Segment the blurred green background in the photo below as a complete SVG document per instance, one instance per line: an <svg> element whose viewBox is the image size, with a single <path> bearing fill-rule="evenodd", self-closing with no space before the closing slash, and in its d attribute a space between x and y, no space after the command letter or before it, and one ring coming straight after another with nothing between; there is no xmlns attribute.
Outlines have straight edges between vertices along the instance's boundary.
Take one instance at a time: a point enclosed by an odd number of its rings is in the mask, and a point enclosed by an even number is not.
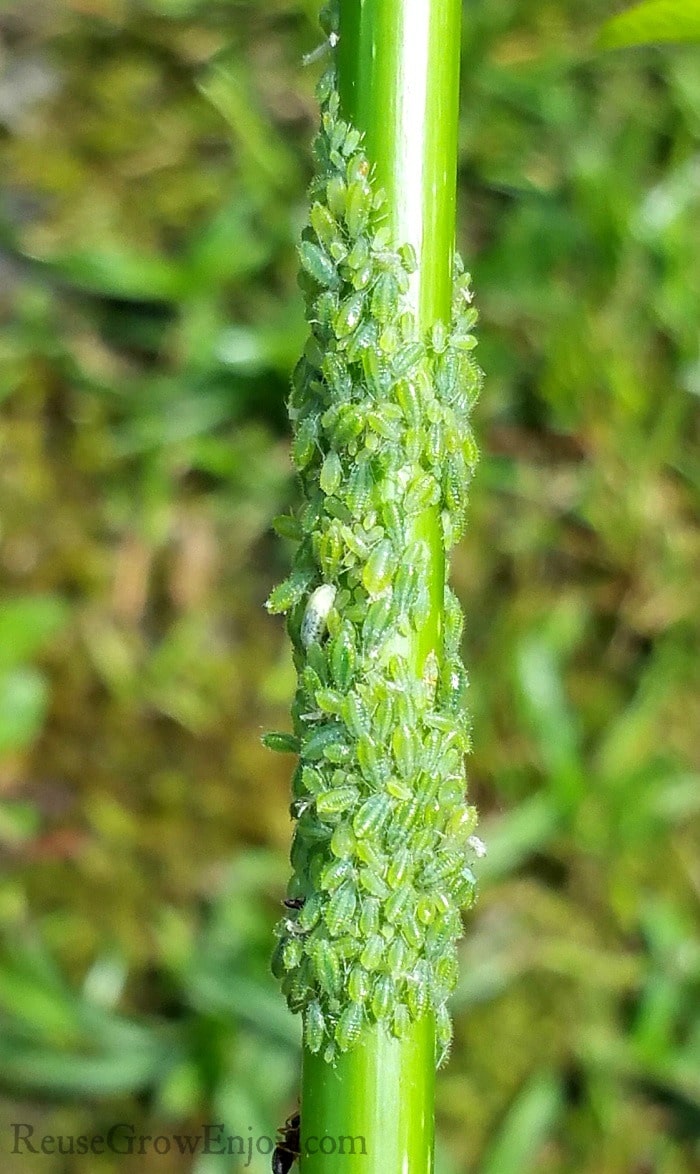
<svg viewBox="0 0 700 1174"><path fill-rule="evenodd" d="M294 678L283 628L261 605L288 566L289 550L269 533L271 518L295 500L283 398L304 335L294 247L305 213L317 67L301 68L301 56L319 43L314 0L20 0L0 5L0 1170L219 1174L237 1168L228 1157L11 1155L12 1122L32 1122L37 1135L99 1133L121 1120L150 1135L192 1132L201 1121L225 1122L228 1132L270 1134L297 1104L298 1032L268 971L271 936L287 874L289 763L259 746L262 728L284 728ZM475 277L487 384L475 421L484 454L472 492L470 529L455 555L453 582L465 606L475 745L469 775L488 847L478 907L467 923L452 1059L438 1079L439 1174L686 1174L700 1163L700 761L700 551L698 427L700 384L700 50L690 47L594 53L595 31L613 9L610 0L470 0L465 6L460 155L460 246Z"/></svg>

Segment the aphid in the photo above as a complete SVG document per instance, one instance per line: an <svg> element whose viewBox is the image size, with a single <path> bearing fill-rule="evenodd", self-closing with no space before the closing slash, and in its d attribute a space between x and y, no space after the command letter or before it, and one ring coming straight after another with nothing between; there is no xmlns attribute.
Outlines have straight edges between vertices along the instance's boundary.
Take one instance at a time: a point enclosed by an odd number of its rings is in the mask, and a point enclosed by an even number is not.
<svg viewBox="0 0 700 1174"><path fill-rule="evenodd" d="M362 734L357 741L356 749L357 759L363 776L376 787L381 787L385 782L389 774L389 763L378 743L369 734Z"/></svg>
<svg viewBox="0 0 700 1174"><path fill-rule="evenodd" d="M346 353L349 362L356 362L361 359L363 354L377 345L377 326L372 320L366 320L360 324L353 334L348 340L346 346Z"/></svg>
<svg viewBox="0 0 700 1174"><path fill-rule="evenodd" d="M404 500L405 508L409 514L419 513L428 508L437 504L440 499L440 487L436 479L430 473L420 472L413 477L407 488Z"/></svg>
<svg viewBox="0 0 700 1174"><path fill-rule="evenodd" d="M374 728L377 739L380 743L385 743L394 724L395 720L394 710L392 698L387 694L379 700L374 717Z"/></svg>
<svg viewBox="0 0 700 1174"><path fill-rule="evenodd" d="M360 960L362 966L367 971L374 971L378 969L383 959L386 947L384 939L380 934L374 934L366 938Z"/></svg>
<svg viewBox="0 0 700 1174"><path fill-rule="evenodd" d="M331 214L339 220L344 217L347 197L347 186L344 180L341 176L335 175L329 179L326 189L326 197L328 206Z"/></svg>
<svg viewBox="0 0 700 1174"><path fill-rule="evenodd" d="M406 991L406 997L409 1010L412 1017L416 1020L422 1018L426 1011L428 1006L428 996L427 985L416 968L407 978Z"/></svg>
<svg viewBox="0 0 700 1174"><path fill-rule="evenodd" d="M267 611L271 614L277 614L284 613L290 610L300 601L308 587L309 576L306 572L302 573L295 572L274 588L265 604Z"/></svg>
<svg viewBox="0 0 700 1174"><path fill-rule="evenodd" d="M374 317L379 323L386 323L392 320L395 316L398 305L399 291L398 284L392 272L386 271L379 276L373 289L371 301L371 310Z"/></svg>
<svg viewBox="0 0 700 1174"><path fill-rule="evenodd" d="M304 1040L306 1045L313 1054L319 1052L326 1032L325 1021L322 1009L318 1001L314 1000L306 1007L304 1018Z"/></svg>
<svg viewBox="0 0 700 1174"><path fill-rule="evenodd" d="M380 975L377 979L374 986L371 1002L371 1009L374 1016L378 1021L384 1020L388 1017L394 1003L395 993L395 988L394 983L389 975Z"/></svg>
<svg viewBox="0 0 700 1174"><path fill-rule="evenodd" d="M344 743L346 735L344 729L341 725L329 722L315 729L304 739L301 750L304 759L309 762L315 762L326 756L326 752L330 746Z"/></svg>
<svg viewBox="0 0 700 1174"><path fill-rule="evenodd" d="M411 874L413 863L412 853L407 847L402 847L392 856L387 873L387 881L392 888L397 888Z"/></svg>
<svg viewBox="0 0 700 1174"><path fill-rule="evenodd" d="M400 774L404 778L410 778L415 774L417 765L416 744L416 736L413 730L399 724L395 729L392 736L392 749L395 761Z"/></svg>
<svg viewBox="0 0 700 1174"><path fill-rule="evenodd" d="M416 950L421 947L423 940L423 933L416 916L411 910L404 912L400 925L400 930L408 946Z"/></svg>
<svg viewBox="0 0 700 1174"><path fill-rule="evenodd" d="M390 584L396 567L396 558L391 543L387 539L377 545L364 567L362 575L362 581L370 597L374 598L382 594Z"/></svg>
<svg viewBox="0 0 700 1174"><path fill-rule="evenodd" d="M452 1022L448 1011L444 1003L438 1006L436 1013L436 1040L438 1052L438 1068L448 1059L453 1036L453 1031Z"/></svg>
<svg viewBox="0 0 700 1174"><path fill-rule="evenodd" d="M319 794L316 799L316 810L320 817L341 814L355 805L359 797L359 790L352 785L332 788Z"/></svg>
<svg viewBox="0 0 700 1174"><path fill-rule="evenodd" d="M359 922L360 932L367 941L377 936L380 922L380 904L378 900L372 897L363 897L361 905L361 910Z"/></svg>
<svg viewBox="0 0 700 1174"><path fill-rule="evenodd" d="M330 848L333 855L340 859L349 859L354 855L356 847L356 839L351 824L346 821L342 821L334 830L330 842Z"/></svg>
<svg viewBox="0 0 700 1174"><path fill-rule="evenodd" d="M402 346L393 357L392 364L392 369L395 377L400 378L405 377L414 369L424 356L425 350L423 343L416 341Z"/></svg>
<svg viewBox="0 0 700 1174"><path fill-rule="evenodd" d="M386 966L389 973L395 980L400 979L405 969L406 957L406 948L405 944L401 938L395 938L390 945L386 957Z"/></svg>
<svg viewBox="0 0 700 1174"><path fill-rule="evenodd" d="M317 980L322 989L329 995L337 994L341 984L341 972L339 960L330 942L324 939L318 939L309 946L309 953Z"/></svg>
<svg viewBox="0 0 700 1174"><path fill-rule="evenodd" d="M407 783L395 777L391 777L386 780L385 786L388 794L403 802L410 800L412 796L412 792Z"/></svg>
<svg viewBox="0 0 700 1174"><path fill-rule="evenodd" d="M307 603L302 622L300 637L302 645L306 648L319 641L325 629L328 615L333 605L337 591L336 587L328 583L324 583L313 591Z"/></svg>
<svg viewBox="0 0 700 1174"><path fill-rule="evenodd" d="M282 957L284 966L286 970L293 970L298 966L301 960L303 951L302 945L298 938L290 938L284 944Z"/></svg>
<svg viewBox="0 0 700 1174"><path fill-rule="evenodd" d="M384 910L389 921L396 923L400 921L404 913L414 900L415 896L413 888L409 885L403 885L395 890L388 899Z"/></svg>
<svg viewBox="0 0 700 1174"><path fill-rule="evenodd" d="M325 204L316 202L311 206L309 217L311 225L319 240L320 245L328 250L332 243L339 239L340 233L338 224Z"/></svg>
<svg viewBox="0 0 700 1174"><path fill-rule="evenodd" d="M398 1039L402 1039L406 1038L410 1031L411 1025L411 1019L408 1007L402 1003L398 1003L394 1005L392 1015L392 1032Z"/></svg>
<svg viewBox="0 0 700 1174"><path fill-rule="evenodd" d="M298 1111L287 1119L284 1126L277 1132L281 1135L272 1153L271 1166L272 1174L287 1174L296 1160L301 1156L300 1135L300 1115Z"/></svg>
<svg viewBox="0 0 700 1174"><path fill-rule="evenodd" d="M372 657L376 656L381 645L389 630L393 614L393 601L391 595L385 595L370 604L362 629L362 644L365 655ZM363 732L369 732L366 728Z"/></svg>
<svg viewBox="0 0 700 1174"><path fill-rule="evenodd" d="M346 1006L339 1019L335 1029L335 1040L341 1051L346 1051L356 1042L361 1030L363 1018L363 1011L361 1003L352 1001Z"/></svg>
<svg viewBox="0 0 700 1174"><path fill-rule="evenodd" d="M356 237L366 228L372 208L372 191L368 184L361 179L350 181L352 161L348 168L348 177L349 183L346 201L345 218L349 233L351 237Z"/></svg>
<svg viewBox="0 0 700 1174"><path fill-rule="evenodd" d="M350 472L345 486L344 499L351 513L356 517L363 517L368 511L371 505L371 499L373 484L373 480L369 461L365 459L359 459Z"/></svg>
<svg viewBox="0 0 700 1174"><path fill-rule="evenodd" d="M319 879L320 888L328 892L333 892L341 886L352 874L352 868L350 862L344 859L335 859L326 864L322 870Z"/></svg>
<svg viewBox="0 0 700 1174"><path fill-rule="evenodd" d="M354 270L360 269L366 265L370 257L368 239L363 236L359 236L354 242L346 260L347 267Z"/></svg>
<svg viewBox="0 0 700 1174"><path fill-rule="evenodd" d="M359 870L359 882L363 889L372 896L382 899L386 898L390 891L384 879L367 866Z"/></svg>
<svg viewBox="0 0 700 1174"><path fill-rule="evenodd" d="M298 249L301 262L304 269L319 285L334 289L338 289L341 283L334 263L330 256L319 245L307 240L303 240Z"/></svg>
<svg viewBox="0 0 700 1174"><path fill-rule="evenodd" d="M290 733L285 732L271 731L262 735L261 742L267 749L282 753L298 753L300 749L300 742L298 737Z"/></svg>
<svg viewBox="0 0 700 1174"><path fill-rule="evenodd" d="M415 249L412 244L407 243L399 246L398 253L404 269L406 273L411 274L417 270L418 263Z"/></svg>
<svg viewBox="0 0 700 1174"><path fill-rule="evenodd" d="M329 655L329 663L331 675L338 689L344 690L348 689L355 674L355 669L357 662L357 648L355 638L355 629L348 621L344 621L339 631L330 642Z"/></svg>
<svg viewBox="0 0 700 1174"><path fill-rule="evenodd" d="M339 716L343 713L344 699L338 691L328 688L320 688L314 691L315 702L321 712L335 716Z"/></svg>
<svg viewBox="0 0 700 1174"><path fill-rule="evenodd" d="M370 990L370 980L367 972L361 965L354 965L350 970L348 977L347 984L349 996L353 1003L361 1004L365 1002L369 996Z"/></svg>
<svg viewBox="0 0 700 1174"><path fill-rule="evenodd" d="M345 932L352 923L357 905L357 894L353 884L349 882L345 882L336 890L328 903L324 912L324 919L332 937L338 937L341 933Z"/></svg>
<svg viewBox="0 0 700 1174"><path fill-rule="evenodd" d="M357 327L361 319L364 302L364 294L357 292L350 295L342 302L334 322L334 330L337 338L342 339L351 334Z"/></svg>
<svg viewBox="0 0 700 1174"><path fill-rule="evenodd" d="M356 692L349 692L344 700L342 715L347 728L353 736L358 737L369 732L371 725L371 716L366 705Z"/></svg>

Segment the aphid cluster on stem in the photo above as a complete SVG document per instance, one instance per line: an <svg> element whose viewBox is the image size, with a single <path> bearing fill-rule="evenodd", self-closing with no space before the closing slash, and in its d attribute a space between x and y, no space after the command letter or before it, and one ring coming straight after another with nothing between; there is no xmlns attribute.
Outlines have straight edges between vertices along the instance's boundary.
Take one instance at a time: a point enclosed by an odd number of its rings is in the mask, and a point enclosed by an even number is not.
<svg viewBox="0 0 700 1174"><path fill-rule="evenodd" d="M410 245L395 247L388 234L385 195L376 187L360 133L342 117L332 68L318 84L322 126L314 144L315 173L310 189L310 216L299 247L300 277L311 334L294 372L288 408L294 434L292 453L303 493L298 515L278 519L277 531L298 541L292 573L267 600L270 612L287 613L298 679L290 734L266 735L268 747L299 753L293 783L292 879L272 963L292 1011L303 1013L305 1046L329 1060L354 1045L365 1024L377 1022L401 1039L426 1012L435 1014L440 1055L449 1048L451 1028L446 1002L457 980L456 943L461 931L460 909L473 903L475 883L471 865L484 847L475 835L476 811L466 804L463 757L470 744L464 701L466 678L459 654L463 619L457 599L445 583L440 646L416 669L417 636L434 606L427 584L433 571L420 521L437 518L446 550L462 533L468 488L477 453L468 418L481 386L481 373L473 358L475 312L468 275L456 259L451 319L421 337L406 294L417 261ZM337 32L331 8L322 23L327 37Z"/></svg>

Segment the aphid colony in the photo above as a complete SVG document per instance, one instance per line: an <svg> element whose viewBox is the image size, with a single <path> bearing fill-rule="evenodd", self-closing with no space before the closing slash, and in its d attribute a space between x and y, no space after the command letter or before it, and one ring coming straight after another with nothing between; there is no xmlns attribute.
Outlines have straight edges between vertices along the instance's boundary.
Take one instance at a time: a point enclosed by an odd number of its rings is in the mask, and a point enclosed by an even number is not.
<svg viewBox="0 0 700 1174"><path fill-rule="evenodd" d="M482 377L473 357L475 319L468 276L456 265L452 319L421 338L405 297L416 262L412 248L391 248L382 191L377 191L358 131L341 119L332 70L319 83L323 125L314 145L316 173L310 188L310 220L299 249L310 336L294 373L288 409L294 429L293 456L303 491L298 516L278 518L277 531L299 541L291 576L272 592L269 611L287 613L299 681L292 709L293 733L266 735L270 748L298 753L291 810L296 823L291 852L293 874L272 963L292 1011L303 1013L306 1046L329 1059L354 1045L364 1024L377 1021L401 1039L428 1009L435 1013L440 1054L449 1047L451 1027L445 1004L457 978L456 943L461 931L460 909L472 903L475 883L471 863L484 847L474 835L477 813L465 803L464 755L470 743L464 708L465 675L459 656L463 618L456 597L445 584L441 656L417 657L418 633L431 613L430 554L418 522L429 511L439 518L446 550L459 537L476 450L468 420Z"/></svg>

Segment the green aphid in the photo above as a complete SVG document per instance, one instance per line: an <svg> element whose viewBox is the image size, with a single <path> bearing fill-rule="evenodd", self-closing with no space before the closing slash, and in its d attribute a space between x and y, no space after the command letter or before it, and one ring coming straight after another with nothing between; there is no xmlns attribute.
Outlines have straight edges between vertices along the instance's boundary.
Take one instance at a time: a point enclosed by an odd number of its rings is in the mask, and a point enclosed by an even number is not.
<svg viewBox="0 0 700 1174"><path fill-rule="evenodd" d="M417 768L416 739L414 730L405 726L396 726L392 736L392 749L397 768L401 776L406 779L414 776Z"/></svg>
<svg viewBox="0 0 700 1174"><path fill-rule="evenodd" d="M351 692L344 698L342 717L349 731L355 738L370 732L371 727L371 716L365 703L355 692Z"/></svg>
<svg viewBox="0 0 700 1174"><path fill-rule="evenodd" d="M385 744L396 721L393 699L387 694L378 702L374 717L374 731L377 739L381 744Z"/></svg>
<svg viewBox="0 0 700 1174"><path fill-rule="evenodd" d="M334 322L334 331L338 339L343 339L350 335L358 326L361 320L365 299L363 293L357 292L350 295L342 301Z"/></svg>
<svg viewBox="0 0 700 1174"><path fill-rule="evenodd" d="M324 1015L319 1001L314 1000L305 1008L304 1019L304 1041L307 1048L315 1054L321 1050L326 1033L326 1027Z"/></svg>
<svg viewBox="0 0 700 1174"><path fill-rule="evenodd" d="M316 728L303 742L301 750L304 759L309 762L320 761L324 756L324 752L327 747L345 742L345 731L341 725L329 722Z"/></svg>
<svg viewBox="0 0 700 1174"><path fill-rule="evenodd" d="M359 882L364 891L372 896L383 900L389 895L390 891L388 886L381 876L380 876L367 866L359 870Z"/></svg>
<svg viewBox="0 0 700 1174"><path fill-rule="evenodd" d="M347 985L350 998L355 1004L362 1004L366 1002L369 996L371 988L370 977L366 970L360 965L354 965L349 972Z"/></svg>
<svg viewBox="0 0 700 1174"><path fill-rule="evenodd" d="M322 490L328 496L334 495L337 491L341 483L343 476L343 472L342 463L339 454L334 450L330 450L325 457L321 469L319 477L319 482Z"/></svg>
<svg viewBox="0 0 700 1174"><path fill-rule="evenodd" d="M455 655L460 650L464 624L464 616L458 599L450 587L446 585L444 593L444 614L443 625L445 649L448 656Z"/></svg>
<svg viewBox="0 0 700 1174"><path fill-rule="evenodd" d="M417 514L437 504L440 499L440 487L434 476L426 472L419 472L412 479L407 488L405 498L405 508L409 514Z"/></svg>
<svg viewBox="0 0 700 1174"><path fill-rule="evenodd" d="M283 538L299 541L302 536L301 529L297 518L289 514L282 514L275 517L272 522L272 527L277 535Z"/></svg>
<svg viewBox="0 0 700 1174"><path fill-rule="evenodd" d="M414 1020L420 1020L425 1014L428 1007L428 996L425 986L419 982L414 982L409 979L407 985L406 994L407 1004L411 1015Z"/></svg>
<svg viewBox="0 0 700 1174"><path fill-rule="evenodd" d="M340 227L325 204L315 202L311 207L309 215L310 223L318 239L321 246L328 250L332 244L340 238Z"/></svg>
<svg viewBox="0 0 700 1174"><path fill-rule="evenodd" d="M337 1044L341 1051L347 1051L356 1043L361 1030L363 1019L363 1011L361 1003L351 1002L344 1009L335 1028L334 1037Z"/></svg>
<svg viewBox="0 0 700 1174"><path fill-rule="evenodd" d="M301 941L297 938L290 938L285 941L283 949L283 963L286 970L290 971L296 968L301 961L303 953L303 949Z"/></svg>
<svg viewBox="0 0 700 1174"><path fill-rule="evenodd" d="M381 787L387 780L390 770L389 763L379 743L369 734L363 734L358 738L356 747L357 759L363 777L376 787Z"/></svg>
<svg viewBox="0 0 700 1174"><path fill-rule="evenodd" d="M341 537L348 551L359 561L365 561L369 557L370 549L366 541L366 537L360 527L354 530L349 525L345 525L341 531ZM346 554L345 559L345 565L351 565Z"/></svg>
<svg viewBox="0 0 700 1174"><path fill-rule="evenodd" d="M380 920L380 912L381 908L379 900L372 897L363 897L361 904L361 910L359 922L359 929L367 943L371 937L378 936Z"/></svg>
<svg viewBox="0 0 700 1174"><path fill-rule="evenodd" d="M352 748L346 741L331 744L324 747L323 752L324 758L329 762L336 765L345 765L352 759Z"/></svg>
<svg viewBox="0 0 700 1174"><path fill-rule="evenodd" d="M352 866L348 860L342 859L333 859L322 868L319 878L319 887L326 892L334 892L347 880L352 877L353 873Z"/></svg>
<svg viewBox="0 0 700 1174"><path fill-rule="evenodd" d="M399 923L405 912L415 902L415 892L410 884L404 884L395 890L387 900L385 908L386 917L393 923Z"/></svg>
<svg viewBox="0 0 700 1174"><path fill-rule="evenodd" d="M360 459L352 468L344 487L344 499L348 507L355 516L361 518L366 515L371 505L374 482L369 461Z"/></svg>
<svg viewBox="0 0 700 1174"><path fill-rule="evenodd" d="M329 714L333 716L341 716L342 714L345 700L339 691L328 688L320 688L315 690L314 696L316 705L321 712Z"/></svg>
<svg viewBox="0 0 700 1174"><path fill-rule="evenodd" d="M351 270L359 270L366 266L370 259L369 244L366 236L359 236L354 242L347 257L346 262L347 267Z"/></svg>
<svg viewBox="0 0 700 1174"><path fill-rule="evenodd" d="M300 747L300 743L299 739L296 735L285 732L272 731L263 734L261 740L263 745L270 750L282 753L299 753Z"/></svg>
<svg viewBox="0 0 700 1174"><path fill-rule="evenodd" d="M375 933L370 936L365 938L363 949L360 958L361 965L367 971L372 972L379 969L383 960L386 948L386 944L384 938L380 935Z"/></svg>
<svg viewBox="0 0 700 1174"><path fill-rule="evenodd" d="M387 323L379 334L378 343L380 349L385 356L389 358L395 354L399 348L401 340L401 335L398 327L392 323Z"/></svg>
<svg viewBox="0 0 700 1174"><path fill-rule="evenodd" d="M386 967L388 972L395 981L400 980L403 976L406 966L407 949L404 941L400 938L394 938L388 948L386 956Z"/></svg>
<svg viewBox="0 0 700 1174"><path fill-rule="evenodd" d="M282 938L277 941L272 954L270 965L273 976L279 980L282 980L285 974L284 959L284 950L286 943L286 939Z"/></svg>
<svg viewBox="0 0 700 1174"><path fill-rule="evenodd" d="M400 246L398 250L399 257L406 273L411 274L417 271L418 264L416 252L414 247L411 243L407 243Z"/></svg>
<svg viewBox="0 0 700 1174"><path fill-rule="evenodd" d="M344 218L347 198L347 186L344 179L340 176L334 175L329 180L326 187L326 197L329 210L333 217L339 220Z"/></svg>
<svg viewBox="0 0 700 1174"><path fill-rule="evenodd" d="M322 371L324 378L336 398L345 399L350 397L353 388L352 379L345 362L336 352L331 351L327 353L323 360Z"/></svg>
<svg viewBox="0 0 700 1174"><path fill-rule="evenodd" d="M303 240L299 246L298 251L303 268L319 285L333 289L339 288L341 283L335 264L329 255L318 245L311 241Z"/></svg>
<svg viewBox="0 0 700 1174"><path fill-rule="evenodd" d="M373 871L379 875L384 876L387 868L387 857L371 839L362 838L357 841L356 854L358 859L361 863L365 864Z"/></svg>
<svg viewBox="0 0 700 1174"><path fill-rule="evenodd" d="M295 920L295 926L300 932L307 933L311 931L317 923L321 915L322 903L322 896L318 893L311 893L306 899Z"/></svg>
<svg viewBox="0 0 700 1174"><path fill-rule="evenodd" d="M334 683L339 690L346 691L349 687L354 676L357 663L357 648L354 628L350 623L344 621L337 635L331 640L328 655L329 666Z"/></svg>
<svg viewBox="0 0 700 1174"><path fill-rule="evenodd" d="M436 1040L438 1055L438 1068L443 1064L449 1056L453 1035L453 1031L452 1022L448 1011L445 1005L441 1004L437 1009L436 1014Z"/></svg>
<svg viewBox="0 0 700 1174"><path fill-rule="evenodd" d="M419 429L423 426L422 406L415 382L403 379L397 382L394 387L394 394L408 426L415 429Z"/></svg>
<svg viewBox="0 0 700 1174"><path fill-rule="evenodd" d="M310 945L309 952L316 978L322 990L329 995L337 994L341 986L341 970L340 963L331 943L325 939L318 939Z"/></svg>
<svg viewBox="0 0 700 1174"><path fill-rule="evenodd" d="M424 937L424 932L417 918L416 914L412 911L408 909L403 916L400 925L400 931L408 946L413 949L418 950L422 945Z"/></svg>
<svg viewBox="0 0 700 1174"><path fill-rule="evenodd" d="M430 925L434 919L436 912L436 907L433 898L427 895L421 895L416 904L416 916L420 924L424 926Z"/></svg>
<svg viewBox="0 0 700 1174"><path fill-rule="evenodd" d="M317 450L318 440L318 422L316 418L308 417L298 426L292 445L292 459L298 471L303 471L313 458Z"/></svg>
<svg viewBox="0 0 700 1174"><path fill-rule="evenodd" d="M397 407L397 405L385 404L380 408L367 411L367 422L372 431L379 437L392 443L397 443L401 435L400 419L396 418L391 411L391 407Z"/></svg>
<svg viewBox="0 0 700 1174"><path fill-rule="evenodd" d="M357 152L348 162L346 168L346 174L348 185L355 183L365 183L368 179L370 172L370 166L367 157L361 152Z"/></svg>
<svg viewBox="0 0 700 1174"><path fill-rule="evenodd" d="M314 535L313 543L316 557L325 578L329 580L335 578L340 568L344 552L340 526L333 520L321 532Z"/></svg>
<svg viewBox="0 0 700 1174"><path fill-rule="evenodd" d="M411 799L412 795L411 789L404 780L394 777L388 777L385 783L386 790L388 794L401 801L406 802Z"/></svg>
<svg viewBox="0 0 700 1174"><path fill-rule="evenodd" d="M461 454L448 454L443 464L442 485L444 499L448 509L458 516L463 515L466 508L469 479L469 474Z"/></svg>
<svg viewBox="0 0 700 1174"><path fill-rule="evenodd" d="M326 906L324 913L324 919L330 933L333 937L337 937L348 930L353 921L357 905L357 892L352 882L346 881L336 890Z"/></svg>
<svg viewBox="0 0 700 1174"><path fill-rule="evenodd" d="M271 614L280 614L290 611L303 597L308 588L310 577L306 572L302 573L295 572L274 588L265 604L267 611Z"/></svg>
<svg viewBox="0 0 700 1174"><path fill-rule="evenodd" d="M424 344L418 341L410 342L403 346L394 354L392 362L392 370L396 378L402 378L408 375L418 364L422 360L425 353Z"/></svg>
<svg viewBox="0 0 700 1174"><path fill-rule="evenodd" d="M366 229L372 210L373 193L366 181L361 178L351 181L348 174L348 186L345 211L345 219L350 237L355 238Z"/></svg>
<svg viewBox="0 0 700 1174"><path fill-rule="evenodd" d="M399 1039L405 1039L409 1035L411 1027L411 1018L409 1009L404 1003L398 1003L393 1007L392 1016L392 1033Z"/></svg>
<svg viewBox="0 0 700 1174"><path fill-rule="evenodd" d="M372 1013L377 1021L385 1021L389 1016L395 1002L395 984L389 975L382 974L377 979L374 985L371 1001L371 1007Z"/></svg>
<svg viewBox="0 0 700 1174"><path fill-rule="evenodd" d="M372 292L371 303L371 312L378 323L385 324L391 321L397 314L399 303L399 288L395 277L390 271L384 271L377 279Z"/></svg>
<svg viewBox="0 0 700 1174"><path fill-rule="evenodd" d="M332 429L332 440L337 446L351 448L353 444L362 434L366 426L365 413L363 409L356 404L343 404L336 413L334 425Z"/></svg>
<svg viewBox="0 0 700 1174"><path fill-rule="evenodd" d="M398 888L412 874L413 868L413 856L411 851L406 847L401 847L398 851L393 854L387 872L387 881L392 888Z"/></svg>
<svg viewBox="0 0 700 1174"><path fill-rule="evenodd" d="M316 798L316 811L322 818L326 816L341 814L355 805L359 797L359 793L356 787L350 786L335 787L321 793Z"/></svg>
<svg viewBox="0 0 700 1174"><path fill-rule="evenodd" d="M386 595L370 604L362 629L362 644L363 652L366 656L375 657L388 633L391 625L393 614L393 600L390 595ZM359 732L369 733L369 726Z"/></svg>
<svg viewBox="0 0 700 1174"><path fill-rule="evenodd" d="M390 541L387 539L377 545L370 556L363 570L362 581L370 597L376 597L382 594L391 583L396 567L396 555Z"/></svg>
<svg viewBox="0 0 700 1174"><path fill-rule="evenodd" d="M349 859L354 856L357 842L354 832L351 825L348 821L342 821L334 830L330 842L330 848L333 855L340 859Z"/></svg>
<svg viewBox="0 0 700 1174"><path fill-rule="evenodd" d="M371 351L377 346L377 331L376 324L370 320L364 320L345 342L346 353L349 362L359 362L366 351Z"/></svg>

